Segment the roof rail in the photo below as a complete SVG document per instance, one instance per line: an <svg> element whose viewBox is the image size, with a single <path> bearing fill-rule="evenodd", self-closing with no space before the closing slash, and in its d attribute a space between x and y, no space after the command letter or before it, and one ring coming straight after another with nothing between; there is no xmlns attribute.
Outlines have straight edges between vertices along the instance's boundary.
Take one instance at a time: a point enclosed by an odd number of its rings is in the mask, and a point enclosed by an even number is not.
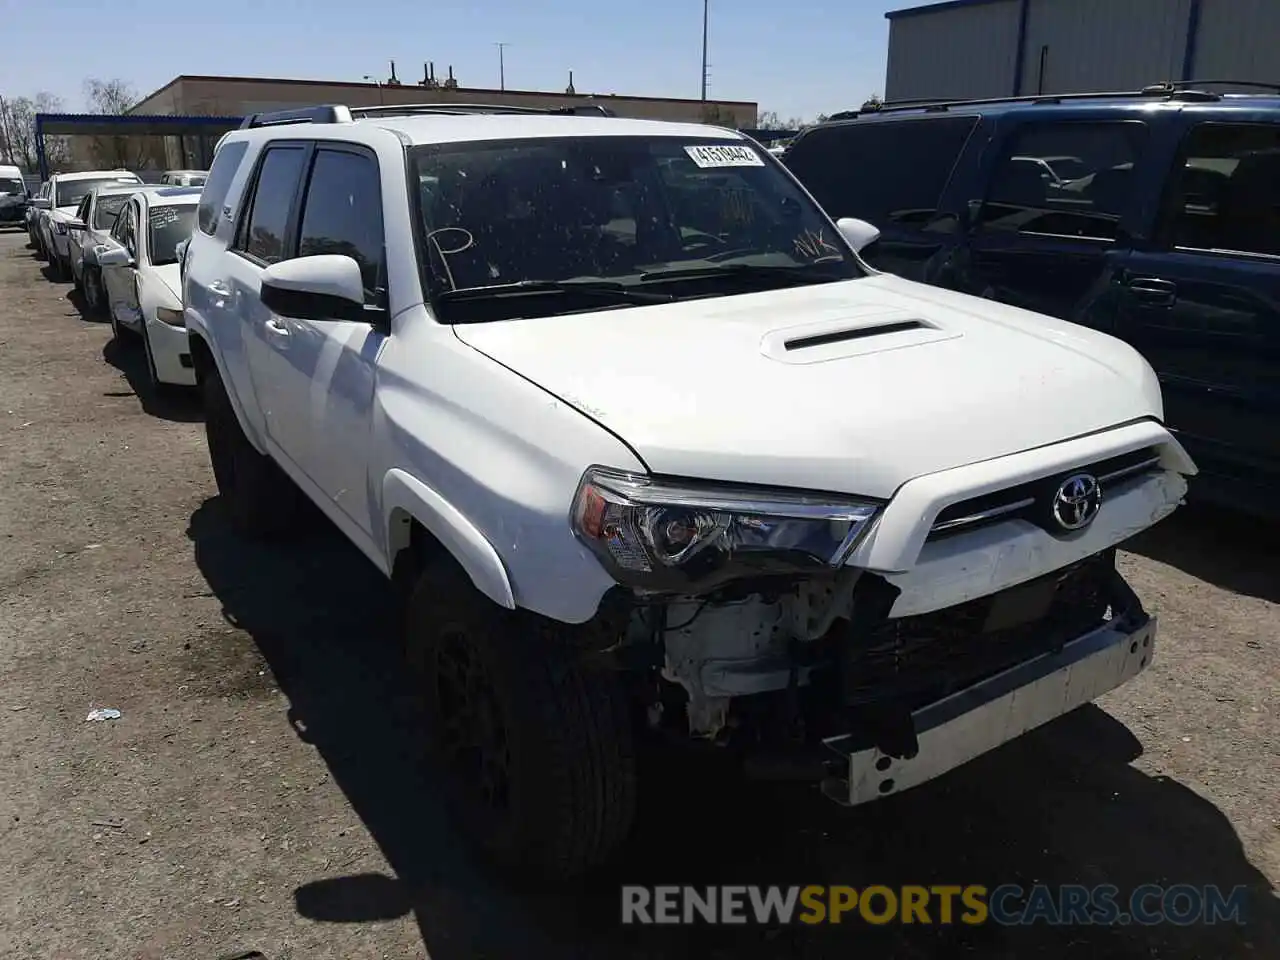
<svg viewBox="0 0 1280 960"><path fill-rule="evenodd" d="M1164 85L1179 90L1192 87L1209 86L1222 86L1226 85L1265 90L1280 93L1280 82L1268 82L1248 80L1214 79L1175 81L1168 82Z"/></svg>
<svg viewBox="0 0 1280 960"><path fill-rule="evenodd" d="M351 113L345 105L325 105L251 114L245 117L240 128L245 129L291 124L312 123L349 123L352 119Z"/></svg>
<svg viewBox="0 0 1280 960"><path fill-rule="evenodd" d="M1082 100L1151 97L1165 97L1177 99L1220 99L1219 95L1189 89L1191 82L1153 84L1137 91L1117 91L1029 95L971 99L930 98L887 101L877 104L867 103L857 110L844 111L830 115L827 120L853 119L861 115L908 110L945 111L953 107L962 107L1024 103L1053 103ZM1235 81L1203 81L1202 84L1231 83ZM1271 84L1253 84L1243 83L1239 85L1256 85L1271 88Z"/></svg>
<svg viewBox="0 0 1280 960"><path fill-rule="evenodd" d="M374 116L403 116L423 114L434 115L509 114L554 115L573 115L586 114L611 117L616 115L601 104L568 105L548 108L497 104L455 103L440 102L411 104L356 107L349 109L352 118Z"/></svg>

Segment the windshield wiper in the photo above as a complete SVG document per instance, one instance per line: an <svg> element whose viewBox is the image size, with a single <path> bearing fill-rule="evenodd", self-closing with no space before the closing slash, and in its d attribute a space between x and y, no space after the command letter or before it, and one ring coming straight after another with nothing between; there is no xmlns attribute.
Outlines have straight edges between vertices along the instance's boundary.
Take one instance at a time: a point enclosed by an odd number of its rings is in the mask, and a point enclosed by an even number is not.
<svg viewBox="0 0 1280 960"><path fill-rule="evenodd" d="M766 265L734 263L730 264L715 264L668 268L644 273L639 278L643 282L724 277L729 278L737 277L754 280L776 280L789 284L802 284L834 280L843 278L814 269L821 264L807 265Z"/></svg>
<svg viewBox="0 0 1280 960"><path fill-rule="evenodd" d="M651 304L672 302L676 299L674 295L637 290L621 284L607 281L581 280L523 280L515 282L475 287L456 288L438 293L434 299L441 302L453 302L547 293L586 294L616 301Z"/></svg>

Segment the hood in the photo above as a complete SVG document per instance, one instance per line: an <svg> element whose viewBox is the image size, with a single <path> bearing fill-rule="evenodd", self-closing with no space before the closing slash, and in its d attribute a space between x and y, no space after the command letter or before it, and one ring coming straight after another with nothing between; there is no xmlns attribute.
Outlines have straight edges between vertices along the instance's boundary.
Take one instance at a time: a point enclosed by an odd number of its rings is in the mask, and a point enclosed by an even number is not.
<svg viewBox="0 0 1280 960"><path fill-rule="evenodd" d="M50 210L51 217L57 217L61 219L73 219L78 208L78 202L75 204L56 207Z"/></svg>
<svg viewBox="0 0 1280 960"><path fill-rule="evenodd" d="M918 476L1038 447L1138 419L1162 416L1159 387L1151 368L1130 346L1096 331L985 300L881 275L851 281L728 297L562 316L454 327L459 339L534 382L608 428L631 446L657 474L888 497L903 483Z"/></svg>

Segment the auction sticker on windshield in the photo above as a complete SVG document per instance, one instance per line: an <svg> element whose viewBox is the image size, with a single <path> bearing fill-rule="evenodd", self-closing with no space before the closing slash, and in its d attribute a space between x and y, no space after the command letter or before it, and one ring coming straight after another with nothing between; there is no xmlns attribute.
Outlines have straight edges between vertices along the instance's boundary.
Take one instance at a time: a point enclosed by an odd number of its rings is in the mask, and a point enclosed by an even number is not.
<svg viewBox="0 0 1280 960"><path fill-rule="evenodd" d="M764 166L764 160L749 147L740 145L695 145L683 147L697 167L704 169L731 167Z"/></svg>

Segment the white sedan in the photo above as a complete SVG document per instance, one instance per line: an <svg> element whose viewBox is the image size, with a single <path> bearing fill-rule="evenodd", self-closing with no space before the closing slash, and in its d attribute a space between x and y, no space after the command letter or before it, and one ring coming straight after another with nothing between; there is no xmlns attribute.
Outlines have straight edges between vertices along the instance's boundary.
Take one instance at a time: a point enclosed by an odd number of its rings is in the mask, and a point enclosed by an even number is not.
<svg viewBox="0 0 1280 960"><path fill-rule="evenodd" d="M117 218L108 243L94 250L101 274L115 340L122 341L133 335L141 338L146 353L148 372L153 387L160 388L170 385L195 386L194 375L183 314L177 247L191 235L201 189L176 187L142 191L133 195Z"/></svg>

